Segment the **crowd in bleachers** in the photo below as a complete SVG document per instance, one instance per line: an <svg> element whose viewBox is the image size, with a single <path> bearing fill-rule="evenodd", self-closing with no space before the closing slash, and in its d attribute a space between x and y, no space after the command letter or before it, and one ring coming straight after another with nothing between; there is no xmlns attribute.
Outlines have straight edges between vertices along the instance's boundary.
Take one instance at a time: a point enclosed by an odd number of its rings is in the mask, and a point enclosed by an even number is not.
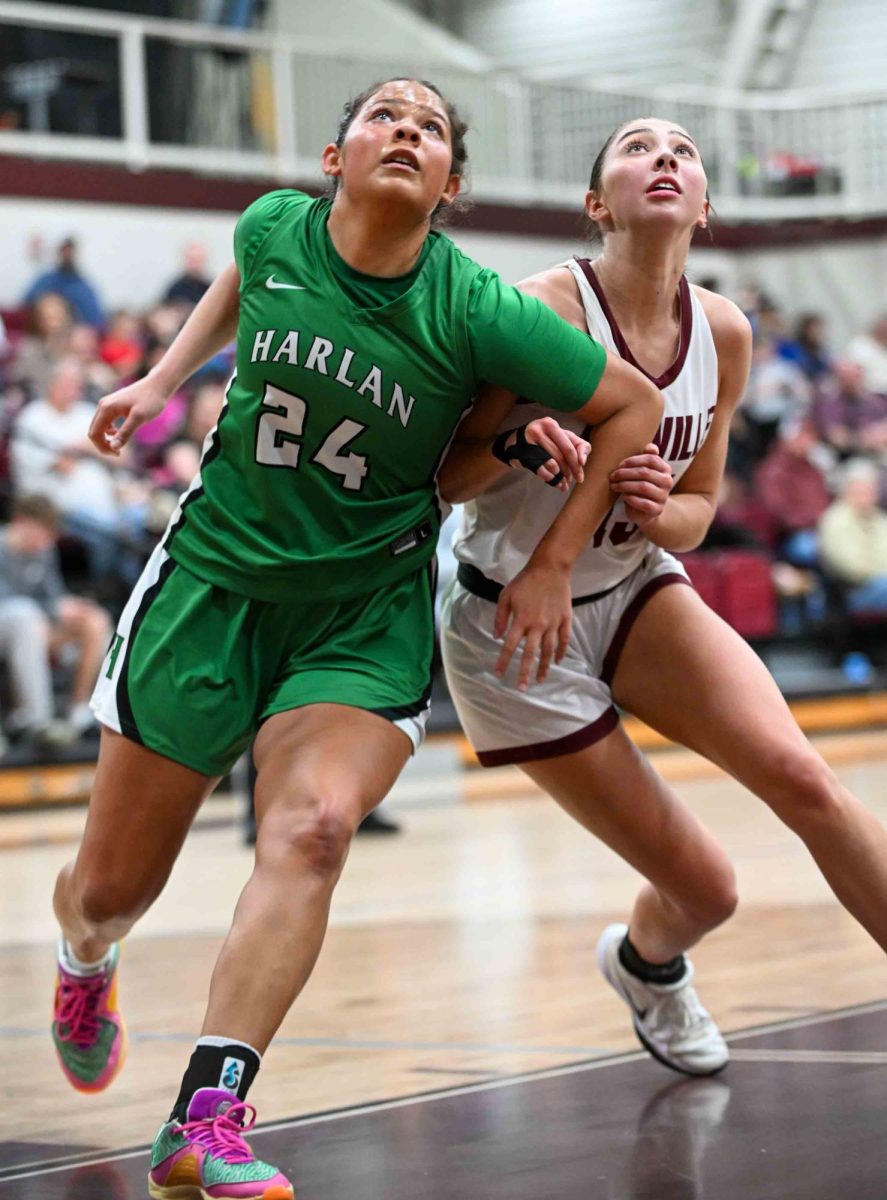
<svg viewBox="0 0 887 1200"><path fill-rule="evenodd" d="M747 391L735 415L717 517L701 550L688 559L688 567L709 579L714 556L727 563L745 562L740 588L749 588L752 577L760 577L757 603L746 603L734 624L747 636L784 635L822 631L836 635L836 646L843 647L853 626L887 617L887 314L853 337L846 346L832 347L824 317L811 311L790 322L784 312L767 296L750 287L739 299L754 328L753 364Z"/></svg>
<svg viewBox="0 0 887 1200"><path fill-rule="evenodd" d="M89 730L85 676L95 672L95 638L108 628L199 463L201 447L221 410L234 348L223 352L174 396L161 416L139 429L119 459L100 457L86 436L99 397L145 374L162 354L210 283L200 245L187 247L181 274L154 301L138 296L130 309L107 312L102 296L78 267L76 241L68 237L58 248L56 265L39 275L0 324L0 520L5 521L0 549L0 711L6 732L32 740L64 741ZM750 385L736 415L718 515L703 548L686 558L689 570L706 598L746 636L787 635L887 615L887 314L842 347L833 347L823 316L808 312L794 321L761 291L750 287L739 300L755 328L755 347ZM47 711L45 679L39 701L29 698L14 651L26 627L44 648L48 672L61 662L52 712ZM72 594L88 603L72 625L64 600Z"/></svg>
<svg viewBox="0 0 887 1200"><path fill-rule="evenodd" d="M118 459L101 456L86 436L96 404L103 395L146 374L175 336L209 284L202 249L197 243L186 248L182 272L149 307L141 297L132 309L107 312L100 293L78 268L76 242L68 237L58 248L58 263L35 279L17 307L5 309L0 334L0 519L5 523L0 538L0 711L7 736L43 745L69 742L91 730L92 721L85 702L108 642L108 622L119 614L126 596L185 489L197 472L203 441L219 419L234 348L220 354L172 398L161 416L140 428ZM66 597L88 600L93 623L102 627L103 650L97 659L81 637L68 636ZM35 657L13 652L24 639L40 645L57 693L48 711L45 679L34 692Z"/></svg>

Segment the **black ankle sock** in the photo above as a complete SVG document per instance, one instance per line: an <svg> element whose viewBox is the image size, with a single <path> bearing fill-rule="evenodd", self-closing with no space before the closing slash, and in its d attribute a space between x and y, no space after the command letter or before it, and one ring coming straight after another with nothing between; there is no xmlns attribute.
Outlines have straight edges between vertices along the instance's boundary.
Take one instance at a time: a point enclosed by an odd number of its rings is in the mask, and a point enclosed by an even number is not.
<svg viewBox="0 0 887 1200"><path fill-rule="evenodd" d="M243 1101L260 1067L260 1057L251 1047L233 1040L220 1045L197 1044L194 1050L183 1078L179 1094L169 1119L183 1123L187 1118L188 1106L195 1092L202 1088L217 1088L227 1090Z"/></svg>
<svg viewBox="0 0 887 1200"><path fill-rule="evenodd" d="M668 962L660 964L651 964L641 957L631 942L628 933L619 945L619 959L623 967L633 975L645 982L657 984L671 984L680 981L686 970L686 961L682 953Z"/></svg>

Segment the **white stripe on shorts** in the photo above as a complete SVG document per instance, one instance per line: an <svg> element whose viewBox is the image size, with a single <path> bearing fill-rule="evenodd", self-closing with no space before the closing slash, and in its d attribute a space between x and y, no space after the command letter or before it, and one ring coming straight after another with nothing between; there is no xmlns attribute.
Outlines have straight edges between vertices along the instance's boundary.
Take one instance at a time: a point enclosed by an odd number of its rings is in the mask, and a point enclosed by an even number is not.
<svg viewBox="0 0 887 1200"><path fill-rule="evenodd" d="M170 558L160 542L154 550L132 592L121 615L91 698L90 707L98 722L118 733L122 732L117 700L117 690L121 669L130 650L129 641L134 620L142 605L145 593L159 581L161 571ZM118 637L123 639L118 646Z"/></svg>

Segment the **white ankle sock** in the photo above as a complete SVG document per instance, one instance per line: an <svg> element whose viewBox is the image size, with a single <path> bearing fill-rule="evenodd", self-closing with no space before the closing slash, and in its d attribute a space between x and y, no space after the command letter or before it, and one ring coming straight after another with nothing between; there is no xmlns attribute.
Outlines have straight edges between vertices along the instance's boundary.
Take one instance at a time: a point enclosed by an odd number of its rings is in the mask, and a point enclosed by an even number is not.
<svg viewBox="0 0 887 1200"><path fill-rule="evenodd" d="M60 963L68 973L79 976L88 976L98 974L107 964L111 958L114 944L101 959L92 963L81 962L74 954L63 935L59 940L58 957Z"/></svg>

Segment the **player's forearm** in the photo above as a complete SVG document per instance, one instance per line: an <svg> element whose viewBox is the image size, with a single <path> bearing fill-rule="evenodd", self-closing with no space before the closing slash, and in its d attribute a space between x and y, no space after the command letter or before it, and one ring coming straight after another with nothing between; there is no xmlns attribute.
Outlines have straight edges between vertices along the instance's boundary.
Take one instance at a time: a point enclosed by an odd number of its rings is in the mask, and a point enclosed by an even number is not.
<svg viewBox="0 0 887 1200"><path fill-rule="evenodd" d="M696 493L670 495L661 514L643 527L644 536L652 543L670 552L686 552L695 549L702 543L715 515L715 508L707 496Z"/></svg>
<svg viewBox="0 0 887 1200"><path fill-rule="evenodd" d="M240 278L238 268L232 263L221 272L191 313L182 329L150 374L167 395L171 395L196 371L233 340L236 333L239 305L239 290Z"/></svg>
<svg viewBox="0 0 887 1200"><path fill-rule="evenodd" d="M609 479L612 471L626 458L641 451L657 429L662 410L661 394L652 387L649 392L643 390L636 400L622 408L595 427L592 436L592 450L585 467L585 481L575 487L571 496L531 556L530 563L553 569L571 570L577 559L593 536L613 502Z"/></svg>
<svg viewBox="0 0 887 1200"><path fill-rule="evenodd" d="M462 503L478 496L499 479L509 470L508 466L494 457L491 451L493 438L461 438L453 442L438 473L438 487L443 499L452 504Z"/></svg>

